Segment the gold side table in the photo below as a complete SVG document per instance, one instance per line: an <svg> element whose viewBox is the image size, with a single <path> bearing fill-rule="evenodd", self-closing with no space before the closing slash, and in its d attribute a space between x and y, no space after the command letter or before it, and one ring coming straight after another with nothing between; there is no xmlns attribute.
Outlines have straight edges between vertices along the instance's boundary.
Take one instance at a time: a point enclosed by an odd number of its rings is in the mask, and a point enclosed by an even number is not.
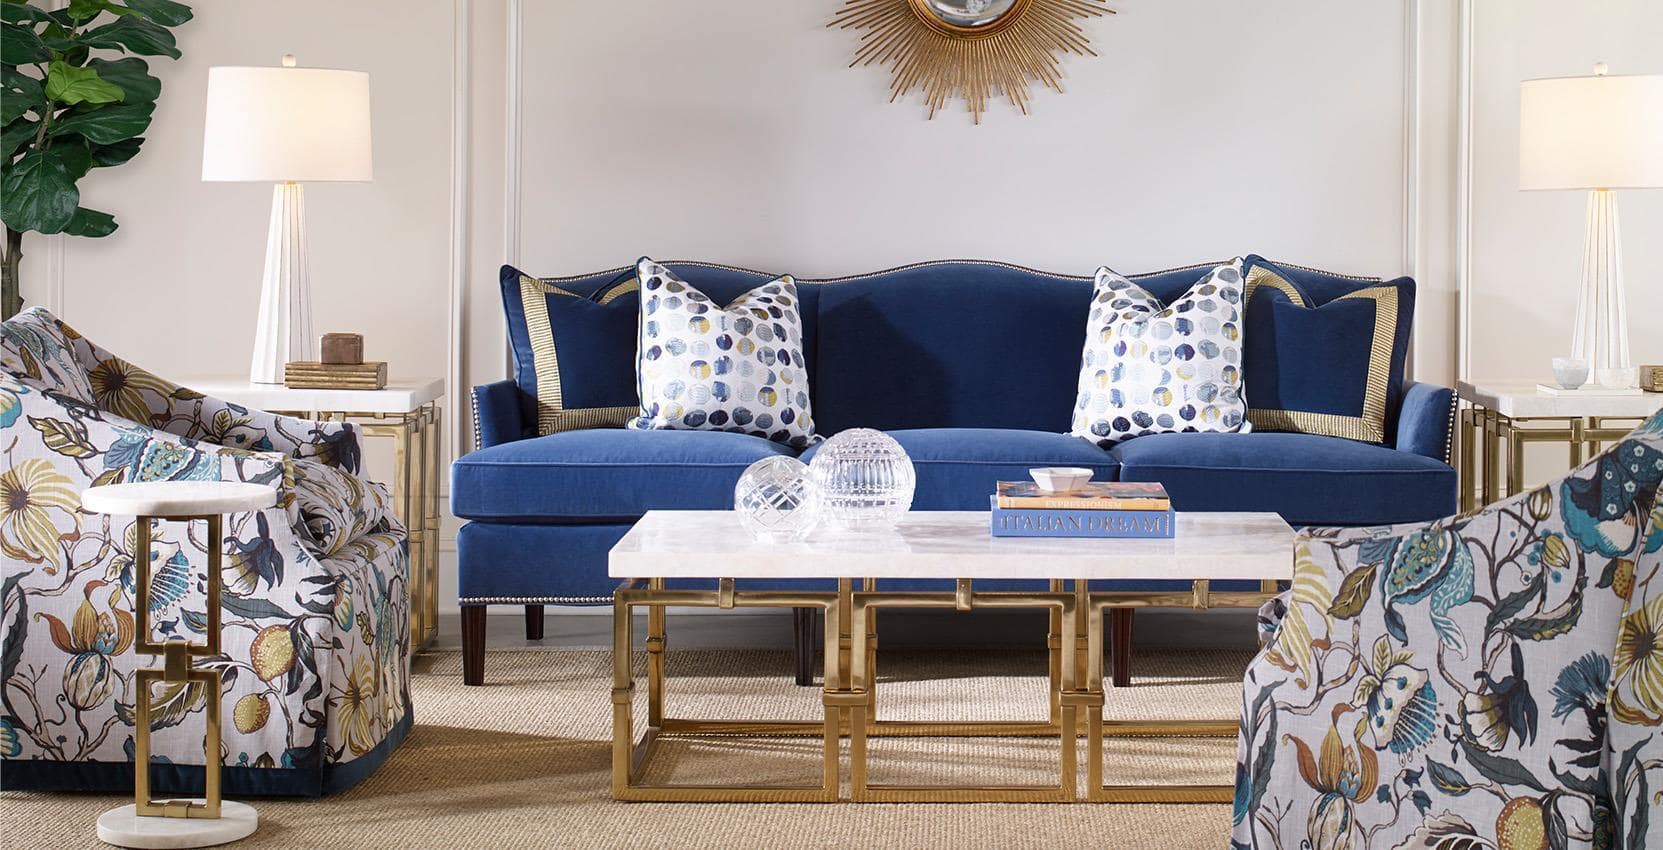
<svg viewBox="0 0 1663 850"><path fill-rule="evenodd" d="M224 844L253 834L259 821L253 807L221 798L221 725L222 671L192 667L194 658L219 656L221 635L220 578L224 541L222 515L261 510L275 506L276 489L245 482L189 481L157 481L98 486L82 492L83 510L120 517L135 516L135 653L162 656L162 666L135 672L134 803L110 810L99 818L97 829L100 840L117 846L141 848L197 847ZM154 641L150 627L150 557L151 526L154 521L206 522L209 547L206 568L206 631L203 645L175 635L162 642ZM159 682L200 686L211 694L205 699L204 792L202 799L153 799L150 786L152 686Z"/></svg>
<svg viewBox="0 0 1663 850"><path fill-rule="evenodd" d="M1610 394L1584 393L1557 395L1539 390L1533 381L1458 381L1457 394L1464 403L1459 424L1460 509L1465 512L1524 490L1525 446L1531 443L1565 443L1570 467L1574 467L1601 450L1602 444L1619 439L1663 407L1663 393Z"/></svg>
<svg viewBox="0 0 1663 850"><path fill-rule="evenodd" d="M297 389L279 385L255 384L243 378L205 376L183 378L182 384L212 397L261 410L314 419L353 423L365 437L391 438L394 450L393 505L409 533L411 652L425 647L437 633L442 459L442 424L438 403L446 388L443 379L434 378L391 381L381 390L333 389Z"/></svg>

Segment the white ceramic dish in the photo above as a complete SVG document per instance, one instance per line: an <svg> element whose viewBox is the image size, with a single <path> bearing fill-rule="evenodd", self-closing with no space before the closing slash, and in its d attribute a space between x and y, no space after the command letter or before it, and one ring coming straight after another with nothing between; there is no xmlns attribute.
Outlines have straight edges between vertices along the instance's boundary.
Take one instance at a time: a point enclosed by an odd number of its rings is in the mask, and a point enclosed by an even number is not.
<svg viewBox="0 0 1663 850"><path fill-rule="evenodd" d="M1058 467L1029 469L1030 476L1041 489L1053 493L1062 493L1071 492L1078 489L1091 480L1093 474L1091 470L1086 468Z"/></svg>

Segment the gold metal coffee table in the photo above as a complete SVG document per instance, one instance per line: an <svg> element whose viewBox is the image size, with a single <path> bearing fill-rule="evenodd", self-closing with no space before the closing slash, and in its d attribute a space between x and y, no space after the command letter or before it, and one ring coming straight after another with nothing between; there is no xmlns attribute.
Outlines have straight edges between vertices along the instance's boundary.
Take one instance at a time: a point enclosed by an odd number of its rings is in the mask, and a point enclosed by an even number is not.
<svg viewBox="0 0 1663 850"><path fill-rule="evenodd" d="M992 538L986 512L911 512L891 532L855 533L821 529L801 543L769 544L753 540L728 511L652 511L610 551L610 575L623 580L614 599L612 794L617 800L687 802L1228 802L1233 789L1226 785L1109 786L1102 783L1105 740L1120 737L1234 737L1237 719L1213 721L1112 721L1103 719L1104 611L1118 607L1255 607L1273 595L1276 581L1292 579L1294 531L1275 513L1179 513L1175 538L1160 540ZM1047 721L895 721L878 717L875 613L883 608L1044 609L1050 613L1049 657L1050 709ZM823 720L814 721L684 719L668 717L665 708L666 606L718 608L818 607L825 615ZM1032 786L901 786L870 783L866 743L870 737L1054 737L1060 741L1057 783ZM745 737L814 737L822 740L821 778L813 786L648 784L643 778L660 741L676 736ZM647 724L638 740L634 718L633 612L647 608ZM1109 579L1176 579L1191 583L1188 592L1092 592L1088 582ZM755 579L835 579L836 591L741 590L737 582ZM977 582L991 579L1043 579L1047 589L1028 592L978 591ZM950 579L952 591L884 590L886 579ZM1210 581L1241 579L1262 582L1257 592L1210 592ZM702 579L715 585L709 589L667 589L666 580ZM1078 740L1083 736L1087 745L1084 794L1078 786ZM847 740L847 783L842 770Z"/></svg>

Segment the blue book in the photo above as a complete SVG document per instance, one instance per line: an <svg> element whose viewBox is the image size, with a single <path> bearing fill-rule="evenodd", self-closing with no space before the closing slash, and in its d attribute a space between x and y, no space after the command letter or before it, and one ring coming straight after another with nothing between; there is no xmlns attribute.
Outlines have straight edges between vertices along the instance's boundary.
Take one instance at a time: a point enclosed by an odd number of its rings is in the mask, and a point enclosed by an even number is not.
<svg viewBox="0 0 1663 850"><path fill-rule="evenodd" d="M998 506L997 495L991 498L991 534L995 537L1135 538L1170 538L1174 536L1175 518L1172 510L1072 510L1050 509L1006 509Z"/></svg>

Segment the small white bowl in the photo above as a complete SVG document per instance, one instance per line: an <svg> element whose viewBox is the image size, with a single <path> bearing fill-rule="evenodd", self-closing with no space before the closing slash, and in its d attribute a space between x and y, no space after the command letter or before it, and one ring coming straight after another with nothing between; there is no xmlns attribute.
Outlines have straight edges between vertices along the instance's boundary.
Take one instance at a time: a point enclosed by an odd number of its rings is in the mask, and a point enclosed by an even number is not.
<svg viewBox="0 0 1663 850"><path fill-rule="evenodd" d="M1053 467L1051 468L1036 468L1028 470L1030 475L1041 490L1054 493L1066 493L1079 489L1092 478L1093 472L1088 468Z"/></svg>

